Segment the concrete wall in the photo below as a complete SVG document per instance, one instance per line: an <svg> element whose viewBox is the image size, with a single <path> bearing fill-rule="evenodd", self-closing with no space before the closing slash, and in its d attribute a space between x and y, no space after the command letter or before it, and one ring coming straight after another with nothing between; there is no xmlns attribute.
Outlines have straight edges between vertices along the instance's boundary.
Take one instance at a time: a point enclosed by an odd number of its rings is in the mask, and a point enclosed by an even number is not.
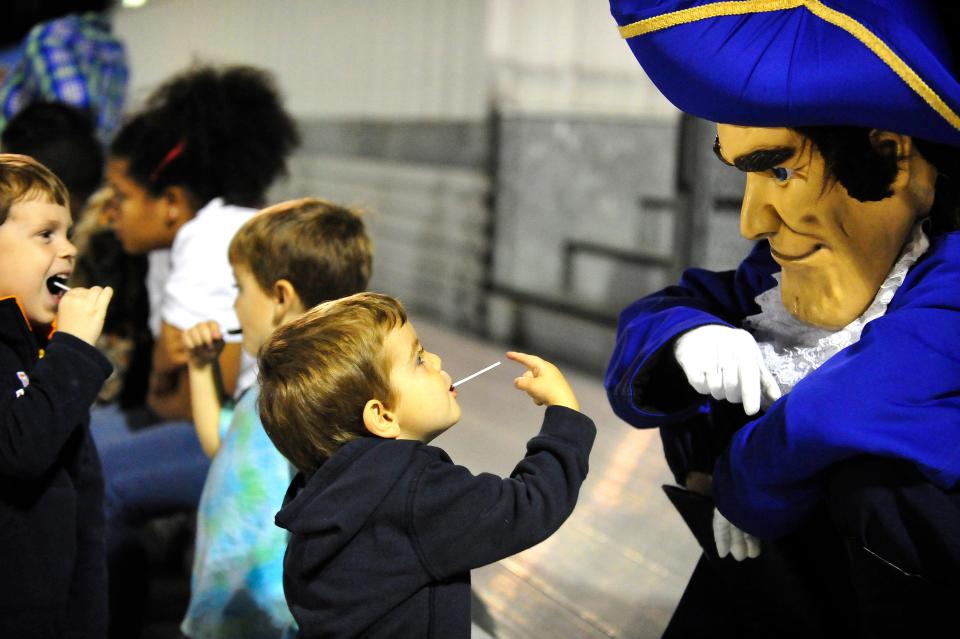
<svg viewBox="0 0 960 639"><path fill-rule="evenodd" d="M621 309L636 299L673 283L683 268L694 266L718 270L734 268L750 247L739 235L739 200L743 187L743 174L717 161L711 150L715 132L712 124L687 118L683 137L678 124L654 118L644 120L602 117L515 114L502 118L496 167L492 289L487 298L487 330L496 337L596 370L603 370L615 339L614 322Z"/></svg>
<svg viewBox="0 0 960 639"><path fill-rule="evenodd" d="M291 176L273 189L270 198L277 200L308 195L316 195L369 210L367 221L375 246L373 289L400 297L411 309L475 331L482 327L483 287L489 256L489 177L484 165L487 147L484 127L456 125L351 125L321 120L302 122L306 143L291 163Z"/></svg>
<svg viewBox="0 0 960 639"><path fill-rule="evenodd" d="M602 115L676 122L678 114L676 110L663 98L643 72L619 34L606 2L575 0L488 0L489 11L487 35L490 68L488 73L495 104L503 113L555 114L561 116L584 115L588 117Z"/></svg>
<svg viewBox="0 0 960 639"><path fill-rule="evenodd" d="M114 28L127 42L132 68L132 96L134 104L166 77L196 61L255 64L273 71L286 95L291 110L296 116L353 119L453 119L483 120L487 107L485 32L487 9L485 0L268 0L152 0L143 8L117 10Z"/></svg>

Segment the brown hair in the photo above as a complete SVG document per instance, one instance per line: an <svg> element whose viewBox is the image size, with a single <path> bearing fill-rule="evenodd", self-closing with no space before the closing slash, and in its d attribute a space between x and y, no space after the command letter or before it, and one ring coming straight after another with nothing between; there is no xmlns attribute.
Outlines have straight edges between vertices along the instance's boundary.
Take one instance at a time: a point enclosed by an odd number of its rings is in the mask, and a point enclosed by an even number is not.
<svg viewBox="0 0 960 639"><path fill-rule="evenodd" d="M251 218L237 232L229 245L229 260L235 264L241 264L248 269L263 291L270 292L277 280L286 279L292 284L305 308L362 291L367 287L372 268L372 243L366 233L360 212L321 199L305 198L281 203L265 209Z"/></svg>
<svg viewBox="0 0 960 639"><path fill-rule="evenodd" d="M395 402L389 383L390 362L386 361L383 352L383 342L390 330L400 327L407 322L407 314L398 300L385 295L366 292L322 304L278 328L261 348L258 356L260 389L259 412L266 432L278 450L302 472L311 473L343 444L368 434L361 415L369 399L378 399L390 408Z"/></svg>
<svg viewBox="0 0 960 639"><path fill-rule="evenodd" d="M0 154L0 224L5 223L13 205L22 201L36 199L57 204L69 208L69 196L66 188L59 178L42 164L28 156L16 154Z"/></svg>

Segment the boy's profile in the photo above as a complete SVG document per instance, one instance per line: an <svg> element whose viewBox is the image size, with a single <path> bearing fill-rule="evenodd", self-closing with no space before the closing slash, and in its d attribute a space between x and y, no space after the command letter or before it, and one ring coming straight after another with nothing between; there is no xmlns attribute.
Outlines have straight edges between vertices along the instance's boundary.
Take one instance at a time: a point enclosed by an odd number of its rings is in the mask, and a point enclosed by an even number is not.
<svg viewBox="0 0 960 639"><path fill-rule="evenodd" d="M251 388L237 401L228 424L221 417L221 397L214 372L226 329L213 321L202 322L184 332L184 346L189 354L188 370L194 422L203 450L213 458L199 503L190 605L180 630L191 639L280 637L293 623L282 589L282 569L287 533L273 525L274 515L291 480L290 464L279 454L265 434L256 411L257 387ZM360 216L353 210L323 200L306 198L278 204L257 213L240 227L229 246L229 258L238 287L234 306L242 334L243 349L254 356L275 328L295 319L315 304L365 290L372 270L371 244Z"/></svg>
<svg viewBox="0 0 960 639"><path fill-rule="evenodd" d="M45 166L26 156L0 153L0 636L21 638L100 637L106 632L106 584L102 503L103 487L99 462L89 434L89 409L112 367L94 347L113 291L108 287L74 288L66 292L59 287L72 273L76 250L69 240L71 221L66 187Z"/></svg>
<svg viewBox="0 0 960 639"><path fill-rule="evenodd" d="M276 330L260 350L260 415L273 444L299 469L275 521L291 533L284 563L284 585L287 601L304 637L470 637L470 570L517 553L549 537L571 513L588 467L588 456L596 431L591 420L578 412L579 404L562 374L550 362L517 352L507 356L529 368L514 384L547 407L541 432L528 443L527 454L507 479L488 474L475 476L428 442L457 422L461 414L455 392L438 356L424 350L399 301L385 295L364 292L315 307Z"/></svg>

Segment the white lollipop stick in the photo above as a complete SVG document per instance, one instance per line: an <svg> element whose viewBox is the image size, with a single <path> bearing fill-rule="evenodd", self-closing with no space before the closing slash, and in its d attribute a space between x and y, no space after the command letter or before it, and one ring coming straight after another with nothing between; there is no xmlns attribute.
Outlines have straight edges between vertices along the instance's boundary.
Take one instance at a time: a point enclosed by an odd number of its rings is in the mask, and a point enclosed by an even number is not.
<svg viewBox="0 0 960 639"><path fill-rule="evenodd" d="M454 383L451 386L455 388L460 385L492 369L501 364L501 362L499 361Z"/></svg>
<svg viewBox="0 0 960 639"><path fill-rule="evenodd" d="M52 284L65 291L68 291L72 288L58 281L54 280Z"/></svg>

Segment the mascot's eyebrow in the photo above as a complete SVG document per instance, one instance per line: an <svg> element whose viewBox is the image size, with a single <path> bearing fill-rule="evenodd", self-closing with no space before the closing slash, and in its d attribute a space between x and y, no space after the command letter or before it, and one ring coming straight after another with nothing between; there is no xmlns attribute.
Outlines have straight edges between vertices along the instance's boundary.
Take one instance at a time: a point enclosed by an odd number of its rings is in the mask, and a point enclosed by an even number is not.
<svg viewBox="0 0 960 639"><path fill-rule="evenodd" d="M797 152L794 147L787 146L756 150L737 157L731 163L723 156L718 136L716 137L713 146L713 151L720 161L729 166L733 166L744 172L763 172L778 166L793 156Z"/></svg>

